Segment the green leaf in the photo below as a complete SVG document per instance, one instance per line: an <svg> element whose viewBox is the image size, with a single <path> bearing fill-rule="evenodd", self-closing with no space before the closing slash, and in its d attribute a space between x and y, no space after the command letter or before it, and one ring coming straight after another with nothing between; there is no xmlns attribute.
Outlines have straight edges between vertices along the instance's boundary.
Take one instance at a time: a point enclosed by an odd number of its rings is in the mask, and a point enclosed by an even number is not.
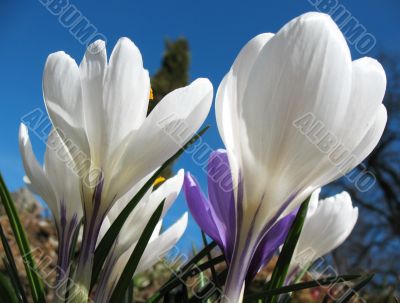
<svg viewBox="0 0 400 303"><path fill-rule="evenodd" d="M133 303L133 298L134 286L134 282L132 281L129 285L128 289L126 290L124 298L122 302L125 303Z"/></svg>
<svg viewBox="0 0 400 303"><path fill-rule="evenodd" d="M32 298L35 303L45 303L45 293L43 288L43 284L33 257L31 251L29 243L25 232L13 202L10 194L7 188L3 179L2 175L0 173L0 197L5 209L12 230L21 255L23 257L25 269L31 290Z"/></svg>
<svg viewBox="0 0 400 303"><path fill-rule="evenodd" d="M288 293L305 289L321 286L342 283L348 281L354 280L360 278L360 275L344 275L340 276L335 276L312 281L304 282L282 287L264 291L254 294L244 295L244 302L250 302L259 299L276 295Z"/></svg>
<svg viewBox="0 0 400 303"><path fill-rule="evenodd" d="M14 288L18 298L19 302L23 302L24 303L28 302L18 274L18 272L12 252L6 237L3 230L1 223L0 226L0 236L6 257L6 258L3 262L7 269L7 271L10 277L11 282Z"/></svg>
<svg viewBox="0 0 400 303"><path fill-rule="evenodd" d="M120 277L110 298L110 302L121 302L129 286L132 282L133 276L153 232L161 216L164 204L165 199L158 207L151 217L139 239Z"/></svg>
<svg viewBox="0 0 400 303"><path fill-rule="evenodd" d="M291 260L301 232L307 212L310 197L309 196L301 206L292 225L281 252L278 259L277 263L272 274L270 282L267 289L272 290L280 287L284 284L285 280ZM266 298L266 302L276 303L279 298L274 296L270 298Z"/></svg>
<svg viewBox="0 0 400 303"><path fill-rule="evenodd" d="M0 297L2 301L2 302L17 303L19 302L17 297L10 282L4 274L0 272Z"/></svg>
<svg viewBox="0 0 400 303"><path fill-rule="evenodd" d="M191 140L186 143L182 148L164 163L152 176L132 199L122 211L110 227L97 247L95 252L93 270L92 275L91 288L97 280L99 274L109 252L120 230L130 214L140 201L145 194L151 187L157 178L164 169L182 155L182 153L190 147L194 143L208 130L209 126L206 126L197 134L193 136Z"/></svg>
<svg viewBox="0 0 400 303"><path fill-rule="evenodd" d="M354 295L358 294L356 293L358 292L370 282L374 276L374 274L370 274L365 276L361 279L361 281L351 288L346 292L350 292L344 298L340 298L340 300L336 300L332 303L345 303L350 302L350 301Z"/></svg>

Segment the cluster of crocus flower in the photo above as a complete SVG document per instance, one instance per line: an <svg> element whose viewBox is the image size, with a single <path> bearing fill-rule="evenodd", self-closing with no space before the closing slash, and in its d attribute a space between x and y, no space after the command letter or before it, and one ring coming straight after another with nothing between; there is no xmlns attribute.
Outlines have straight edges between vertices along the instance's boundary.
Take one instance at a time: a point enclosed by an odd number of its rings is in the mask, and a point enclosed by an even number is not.
<svg viewBox="0 0 400 303"><path fill-rule="evenodd" d="M183 186L190 211L198 224L221 248L229 265L224 296L226 302L239 302L244 287L271 258L285 241L300 204L312 194L309 208L290 268L291 273L297 273L301 265L297 258L305 249L313 249L306 265L340 245L349 235L357 219L358 211L352 207L350 196L346 193L318 201L319 188L338 178L359 164L373 149L381 137L386 121L386 111L382 103L386 82L385 72L377 61L367 58L352 61L346 41L339 29L328 15L317 13L308 13L292 20L274 35L269 33L256 36L244 46L218 88L215 107L218 129L226 149L212 152L208 165L208 197L203 194L196 179L189 173L180 172L156 189L148 190L124 224L105 262L95 293L95 302L107 302L147 222L160 203L164 201L163 216ZM159 167L186 143L203 123L210 109L213 92L212 86L207 79L198 79L188 86L171 92L147 115L150 88L149 73L144 69L140 52L128 38L122 38L117 43L108 62L104 41L97 41L90 45L80 65L62 51L50 55L45 66L43 85L45 103L54 128L49 136L44 168L39 165L33 154L26 127L21 124L20 145L25 167L27 185L44 199L52 211L59 238L59 280L69 276L72 238L83 222L83 235L78 264L72 276L81 293L77 302L87 301L91 284L91 275L96 245L127 204ZM156 227L137 271L146 270L175 244L187 226L187 214L160 235L161 221ZM177 125L185 128L176 130Z"/></svg>
<svg viewBox="0 0 400 303"><path fill-rule="evenodd" d="M224 250L229 262L229 270L224 293L226 302L237 302L240 298L244 282L270 258L271 253L281 244L292 213L313 191L338 178L358 165L374 148L382 135L387 119L386 110L382 103L386 85L385 71L378 62L370 58L363 58L353 61L343 34L329 16L321 13L307 13L289 22L274 35L269 33L258 35L245 45L219 86L216 98L216 115L219 132L226 147L226 166L230 171L232 181L227 191L223 193L216 187L227 188L209 182L209 200L200 194L195 180L188 174L185 185L186 195L192 212L200 225ZM315 217L334 216L332 212L339 204L332 210L323 202L315 213ZM303 237L305 245L313 245L304 239L314 237L319 231L306 225ZM351 231L354 222L353 217L346 230L347 234ZM324 249L317 245L317 253L327 253ZM229 212L229 218L222 217ZM343 205L342 211L348 211ZM310 219L310 226L314 220ZM207 213L209 220L205 219Z"/></svg>
<svg viewBox="0 0 400 303"><path fill-rule="evenodd" d="M207 79L198 79L188 86L174 91L163 98L155 109L146 117L150 92L150 81L148 73L143 67L142 58L138 49L128 38L121 38L115 47L108 62L104 41L97 41L90 45L80 65L62 51L50 55L46 62L43 79L43 92L46 106L53 125L61 135L74 160L75 167L79 168L81 179L77 190L80 190L83 209L84 230L80 257L77 268L77 283L86 291L91 279L91 269L96 241L104 218L115 202L124 195L137 183L159 167L188 141L201 125L206 117L210 108L212 99L212 85ZM179 134L171 133L171 126L183 121L185 130L179 130ZM82 152L86 159L74 155L74 148Z"/></svg>
<svg viewBox="0 0 400 303"><path fill-rule="evenodd" d="M110 225L134 196L158 168L188 142L205 120L211 105L213 90L211 83L206 79L197 79L188 86L174 90L163 98L151 113L147 115L150 92L150 78L143 66L141 54L133 42L126 38L121 38L117 43L108 62L104 41L97 41L89 46L80 65L64 52L53 53L47 59L43 79L43 92L46 107L54 128L48 138L44 167L40 166L33 153L26 126L20 125L20 147L26 174L25 181L32 190L43 198L52 211L59 238L59 282L70 276L74 280L75 302L87 302L91 285L92 268L96 244ZM99 282L102 288L98 288L97 295L99 302L107 300L119 275L118 270L123 268L141 233L156 208L164 201L164 213L175 199L183 182L182 170L177 176L167 181L154 191L150 190L142 199L125 223L109 255L102 275ZM157 261L181 236L186 227L186 214L166 232L160 234L161 221L158 225L151 240L157 240L157 250L153 250L143 258L137 271L144 270ZM77 265L74 272L70 273L72 243L82 221L83 233ZM148 245L154 248L155 242Z"/></svg>

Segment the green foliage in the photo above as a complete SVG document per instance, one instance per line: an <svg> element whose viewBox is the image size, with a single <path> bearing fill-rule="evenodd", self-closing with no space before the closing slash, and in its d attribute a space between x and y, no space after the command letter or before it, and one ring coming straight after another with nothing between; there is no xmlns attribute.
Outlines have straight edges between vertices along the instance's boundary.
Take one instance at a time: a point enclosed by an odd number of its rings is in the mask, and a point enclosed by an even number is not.
<svg viewBox="0 0 400 303"><path fill-rule="evenodd" d="M356 296L358 292L370 282L374 276L374 274L371 274L364 276L356 285L351 288L351 291L346 291L347 295L339 300L335 300L334 303L346 303L351 301L354 296Z"/></svg>
<svg viewBox="0 0 400 303"><path fill-rule="evenodd" d="M4 233L2 225L0 223L0 234L1 240L4 250L6 257L2 259L5 266L10 277L11 283L16 293L17 298L18 296L18 301L23 303L28 302L23 288L21 283L16 265L12 251L7 239Z"/></svg>
<svg viewBox="0 0 400 303"><path fill-rule="evenodd" d="M22 302L17 299L17 295L15 293L15 289L13 289L13 285L12 284L9 280L7 276L0 272L0 296L1 300L5 300L1 302L5 302L14 303Z"/></svg>
<svg viewBox="0 0 400 303"><path fill-rule="evenodd" d="M288 269L292 259L293 253L297 244L307 213L310 196L301 206L292 225L284 244L276 265L272 274L268 289L271 290L281 287L284 284ZM278 298L273 296L266 302L276 303Z"/></svg>
<svg viewBox="0 0 400 303"><path fill-rule="evenodd" d="M295 284L278 288L268 290L260 292L253 294L246 295L244 298L244 302L252 302L256 300L262 299L266 297L282 294L285 294L304 289L307 289L320 286L333 285L338 283L342 283L360 278L360 275L343 275L341 276L336 276L324 278L322 279L305 282Z"/></svg>
<svg viewBox="0 0 400 303"><path fill-rule="evenodd" d="M2 175L0 173L0 197L8 218L10 223L10 225L15 237L15 240L19 248L22 258L23 256L25 269L31 290L32 296L34 303L41 303L45 302L45 295L43 287L43 283L39 274L37 267L33 258L28 240L25 231L15 207L14 203L8 190L3 179Z"/></svg>

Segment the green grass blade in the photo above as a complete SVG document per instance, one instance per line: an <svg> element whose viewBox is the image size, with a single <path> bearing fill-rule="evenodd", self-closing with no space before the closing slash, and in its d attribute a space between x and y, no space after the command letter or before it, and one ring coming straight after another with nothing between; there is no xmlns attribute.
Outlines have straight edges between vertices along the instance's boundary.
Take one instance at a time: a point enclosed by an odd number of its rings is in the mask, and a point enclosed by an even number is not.
<svg viewBox="0 0 400 303"><path fill-rule="evenodd" d="M363 276L360 282L359 282L354 286L347 291L348 292L349 292L345 297L340 299L341 300L336 300L332 303L345 303L350 302L350 301L353 297L355 295L373 279L374 275L375 274L369 274L364 276Z"/></svg>
<svg viewBox="0 0 400 303"><path fill-rule="evenodd" d="M288 293L301 290L315 287L328 285L341 283L353 280L360 278L360 275L344 275L338 276L330 277L312 281L304 282L282 287L264 291L254 294L244 295L244 302L251 302L255 300L276 295Z"/></svg>
<svg viewBox="0 0 400 303"><path fill-rule="evenodd" d="M8 273L8 277L10 281L13 288L13 293L16 297L18 302L21 303L26 303L27 301L24 302L23 300L23 296L19 290L18 282L16 281L14 276L11 274L10 274L13 270L5 257L2 258L6 273Z"/></svg>
<svg viewBox="0 0 400 303"><path fill-rule="evenodd" d="M165 199L159 206L156 210L151 217L139 239L120 277L110 298L110 302L122 302L124 296L129 286L132 282L133 276L146 247L155 228L161 216L164 204Z"/></svg>
<svg viewBox="0 0 400 303"><path fill-rule="evenodd" d="M19 302L17 297L10 282L6 276L2 273L0 271L0 297L2 301L2 302L17 303Z"/></svg>
<svg viewBox="0 0 400 303"><path fill-rule="evenodd" d="M310 197L309 196L301 206L292 225L281 252L278 259L277 263L272 274L268 289L268 290L272 290L280 287L284 284L285 280L291 260L301 232L307 212ZM276 303L278 298L276 297L269 298L265 302Z"/></svg>
<svg viewBox="0 0 400 303"><path fill-rule="evenodd" d="M113 244L115 239L129 215L140 201L145 194L151 187L161 172L178 158L182 155L182 153L190 147L194 143L208 130L209 126L206 126L197 134L193 136L191 140L186 143L183 148L182 148L164 163L153 175L145 184L139 192L132 199L127 205L110 227L97 247L95 251L91 288L97 280L99 274L109 252Z"/></svg>
<svg viewBox="0 0 400 303"><path fill-rule="evenodd" d="M31 251L29 243L25 232L13 202L10 194L7 188L3 179L2 175L0 173L0 197L10 223L11 228L14 234L15 240L19 248L21 256L23 257L25 269L29 283L32 295L32 298L35 303L45 303L45 293L43 288L43 284L33 257Z"/></svg>
<svg viewBox="0 0 400 303"><path fill-rule="evenodd" d="M20 302L26 303L27 302L27 298L26 296L19 277L18 272L12 252L6 237L3 230L1 223L0 225L0 236L5 254L6 258L3 262L7 268L7 271L10 277L11 282L14 288L18 298Z"/></svg>
<svg viewBox="0 0 400 303"><path fill-rule="evenodd" d="M125 303L133 303L134 284L133 280L129 285L129 286L124 296L124 298L122 302Z"/></svg>

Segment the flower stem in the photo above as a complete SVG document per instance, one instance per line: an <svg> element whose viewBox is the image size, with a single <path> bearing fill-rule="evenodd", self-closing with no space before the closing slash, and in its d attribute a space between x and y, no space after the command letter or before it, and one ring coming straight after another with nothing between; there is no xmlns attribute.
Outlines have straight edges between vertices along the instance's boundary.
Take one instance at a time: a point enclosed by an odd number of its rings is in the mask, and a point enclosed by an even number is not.
<svg viewBox="0 0 400 303"><path fill-rule="evenodd" d="M84 201L84 228L81 248L77 268L75 274L74 284L72 287L72 296L74 296L71 302L76 303L88 302L91 283L91 279L93 267L95 249L97 240L104 217L107 211L101 210L102 193L104 180L101 178L97 185L95 187L93 191L89 191L90 194L83 196L92 197L89 199Z"/></svg>
<svg viewBox="0 0 400 303"><path fill-rule="evenodd" d="M82 244L79 257L78 263L75 275L75 280L74 282L79 293L78 297L83 297L83 296L88 298L91 280L92 271L94 255L96 244L97 239L102 222L102 218L92 217L84 227L84 232L82 240ZM72 302L78 302L77 300Z"/></svg>
<svg viewBox="0 0 400 303"><path fill-rule="evenodd" d="M221 302L226 303L240 303L242 299L242 293L246 276L250 263L253 253L252 245L248 245L245 250L234 249L233 255L231 261L225 286L224 295Z"/></svg>
<svg viewBox="0 0 400 303"><path fill-rule="evenodd" d="M113 247L106 259L104 267L102 273L100 277L95 296L95 302L101 303L108 302L111 295L115 285L117 281L112 281L113 277L112 272L117 262L117 256L115 250L115 242Z"/></svg>
<svg viewBox="0 0 400 303"><path fill-rule="evenodd" d="M63 225L58 228L58 233L59 245L58 249L57 272L57 276L55 288L55 292L56 302L64 302L67 291L67 286L69 274L70 272L71 258L73 246L73 241L79 225L74 216L71 221Z"/></svg>

